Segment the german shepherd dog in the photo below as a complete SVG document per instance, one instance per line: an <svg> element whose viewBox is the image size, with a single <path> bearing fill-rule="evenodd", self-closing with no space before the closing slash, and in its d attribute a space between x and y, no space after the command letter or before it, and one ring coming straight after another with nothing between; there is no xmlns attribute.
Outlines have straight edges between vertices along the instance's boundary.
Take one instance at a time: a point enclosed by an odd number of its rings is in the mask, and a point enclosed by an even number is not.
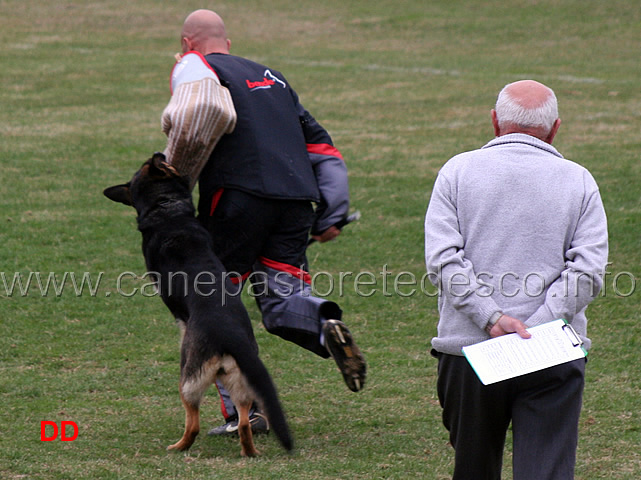
<svg viewBox="0 0 641 480"><path fill-rule="evenodd" d="M199 432L199 405L208 387L218 379L228 390L239 414L239 432L242 456L254 456L259 453L254 446L248 412L256 399L261 405L275 434L285 449L292 450L293 442L273 381L258 355L258 348L248 314L239 296L227 294L238 290L224 274L224 267L214 252L210 235L195 217L195 211L187 177L181 177L175 169L166 162L163 154L157 153L147 160L128 183L107 188L103 194L111 200L135 207L138 213L137 222L143 238L142 247L147 267L154 280L164 302L176 319L182 334L180 380L179 389L186 416L184 435L178 442L169 446L168 450L186 450L192 445ZM205 293L202 284L209 285Z"/></svg>

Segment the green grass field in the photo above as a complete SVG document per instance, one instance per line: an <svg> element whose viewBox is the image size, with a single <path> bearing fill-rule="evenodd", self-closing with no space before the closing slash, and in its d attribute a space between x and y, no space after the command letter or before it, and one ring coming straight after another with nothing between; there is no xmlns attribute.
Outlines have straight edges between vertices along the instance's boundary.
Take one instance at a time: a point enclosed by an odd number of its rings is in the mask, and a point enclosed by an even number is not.
<svg viewBox="0 0 641 480"><path fill-rule="evenodd" d="M435 387L436 362L428 353L437 322L436 298L394 281L408 282L423 275L423 217L437 169L452 155L484 145L492 136L489 113L501 86L522 77L543 81L556 91L563 123L554 145L565 155L590 169L600 185L609 220L612 256L604 292L589 309L591 349L578 454L577 479L641 479L641 375L638 357L641 350L641 226L641 32L641 6L628 0L484 0L275 1L239 0L217 3L104 0L0 0L0 223L0 479L446 479L451 475L453 454L441 423ZM215 9L225 18L235 54L249 57L283 71L307 108L329 130L349 167L353 209L362 211L361 221L348 227L338 241L309 248L312 272L319 272L316 289L342 305L346 319L368 359L370 371L367 388L357 395L347 390L335 366L265 332L251 298L246 298L263 357L277 384L298 446L293 456L285 454L272 435L256 437L261 458L241 459L237 440L200 436L187 454L167 453L164 448L182 435L184 415L178 394L178 332L168 311L137 276L145 272L134 211L103 198L103 188L126 180L152 152L165 148L159 117L169 98L168 80L184 16L202 6ZM79 436L74 442L40 441L41 421L75 421ZM201 410L204 430L220 423L217 395L210 393ZM373 272L372 285L356 284L358 272ZM506 449L504 478L511 479L510 447ZM341 272L348 273L341 291L336 287ZM86 272L84 291L73 288Z"/></svg>

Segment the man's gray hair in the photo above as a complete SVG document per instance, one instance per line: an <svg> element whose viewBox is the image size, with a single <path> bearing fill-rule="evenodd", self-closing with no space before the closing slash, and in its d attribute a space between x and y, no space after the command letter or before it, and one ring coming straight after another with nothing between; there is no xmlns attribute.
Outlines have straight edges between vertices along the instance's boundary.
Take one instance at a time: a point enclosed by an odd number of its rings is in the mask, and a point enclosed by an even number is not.
<svg viewBox="0 0 641 480"><path fill-rule="evenodd" d="M498 96L495 108L500 128L509 125L517 125L523 128L543 128L546 132L551 130L555 122L558 118L558 108L557 99L553 91L549 89L550 94L544 103L535 108L527 108L518 103L509 93L508 87L513 84L507 84L501 91Z"/></svg>

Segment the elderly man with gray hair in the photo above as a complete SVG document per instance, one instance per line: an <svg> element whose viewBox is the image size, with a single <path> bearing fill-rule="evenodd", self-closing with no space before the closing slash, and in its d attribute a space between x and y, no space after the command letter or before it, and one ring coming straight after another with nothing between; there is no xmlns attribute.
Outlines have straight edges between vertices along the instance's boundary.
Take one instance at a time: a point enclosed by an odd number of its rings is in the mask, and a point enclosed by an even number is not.
<svg viewBox="0 0 641 480"><path fill-rule="evenodd" d="M442 167L436 180L425 219L425 250L427 271L439 290L439 320L436 337L432 339L433 355L438 358L438 394L445 426L455 451L454 479L500 479L504 446L510 422L513 430L513 468L515 480L573 479L585 372L585 358L494 384L483 385L461 352L462 347L512 332L529 339L528 328L562 318L574 327L587 349L591 343L587 335L586 308L600 290L608 252L607 221L597 184L586 168L566 159L551 145L560 125L556 97L552 89L530 79L505 85L490 115L496 137L482 148L455 156Z"/></svg>

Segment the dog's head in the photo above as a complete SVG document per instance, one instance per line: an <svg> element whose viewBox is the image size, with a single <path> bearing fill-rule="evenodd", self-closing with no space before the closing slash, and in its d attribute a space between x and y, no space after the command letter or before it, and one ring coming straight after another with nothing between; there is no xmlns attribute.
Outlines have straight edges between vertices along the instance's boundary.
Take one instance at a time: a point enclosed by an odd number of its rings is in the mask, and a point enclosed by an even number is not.
<svg viewBox="0 0 641 480"><path fill-rule="evenodd" d="M164 154L156 153L149 158L127 183L106 188L103 192L105 196L111 200L136 208L139 215L158 205L164 205L176 201L192 200L189 188L189 179L180 175L174 167L167 163Z"/></svg>

